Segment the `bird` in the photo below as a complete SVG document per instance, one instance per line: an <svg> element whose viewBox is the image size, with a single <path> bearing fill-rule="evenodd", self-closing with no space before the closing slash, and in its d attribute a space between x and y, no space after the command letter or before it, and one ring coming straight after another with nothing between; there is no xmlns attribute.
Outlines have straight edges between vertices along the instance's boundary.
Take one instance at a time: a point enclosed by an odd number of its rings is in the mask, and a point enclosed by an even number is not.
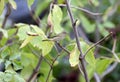
<svg viewBox="0 0 120 82"><path fill-rule="evenodd" d="M64 39L67 33L66 32L62 32L58 34L57 35L44 40L41 41L59 41Z"/></svg>

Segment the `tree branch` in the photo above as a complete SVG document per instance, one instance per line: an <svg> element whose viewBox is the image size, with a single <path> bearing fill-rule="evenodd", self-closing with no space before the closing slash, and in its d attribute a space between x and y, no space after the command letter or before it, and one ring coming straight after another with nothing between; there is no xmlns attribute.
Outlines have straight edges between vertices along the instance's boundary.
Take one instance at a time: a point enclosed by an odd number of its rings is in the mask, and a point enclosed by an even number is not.
<svg viewBox="0 0 120 82"><path fill-rule="evenodd" d="M68 0L65 0L67 9L68 10L68 14L69 14L72 25L75 35L77 45L78 49L80 52L80 57L84 56L83 55L80 45L79 38L76 26L76 23L73 16L70 8L70 4L69 4ZM85 66L85 63L84 58L82 59L80 59L81 65L82 66L84 75L86 82L90 82L89 81L87 73Z"/></svg>
<svg viewBox="0 0 120 82"><path fill-rule="evenodd" d="M8 18L11 13L11 4L9 2L7 5L7 11L5 15L5 17L2 24L2 28L4 29Z"/></svg>
<svg viewBox="0 0 120 82"><path fill-rule="evenodd" d="M53 61L50 67L50 69L48 75L46 79L46 82L49 82L49 78L52 70L53 68L53 66L55 62L60 55L61 54L58 54Z"/></svg>
<svg viewBox="0 0 120 82"><path fill-rule="evenodd" d="M41 63L43 58L42 59L42 55L41 57L40 55L38 63L36 67L33 71L33 72L27 81L27 82L31 82L32 80L36 79L37 75L38 75Z"/></svg>
<svg viewBox="0 0 120 82"><path fill-rule="evenodd" d="M109 34L105 37L94 44L88 49L85 51L87 52L85 52L83 57L85 57L90 50L103 41L107 38L110 37L111 33Z"/></svg>
<svg viewBox="0 0 120 82"><path fill-rule="evenodd" d="M60 44L61 43L56 42L59 47L67 53L70 54L70 52Z"/></svg>
<svg viewBox="0 0 120 82"><path fill-rule="evenodd" d="M71 5L71 8L74 8L82 11L91 15L95 15L94 16L98 15L102 15L102 13L95 13L83 8L78 7ZM59 6L61 6L65 7L67 6L63 4L59 4Z"/></svg>

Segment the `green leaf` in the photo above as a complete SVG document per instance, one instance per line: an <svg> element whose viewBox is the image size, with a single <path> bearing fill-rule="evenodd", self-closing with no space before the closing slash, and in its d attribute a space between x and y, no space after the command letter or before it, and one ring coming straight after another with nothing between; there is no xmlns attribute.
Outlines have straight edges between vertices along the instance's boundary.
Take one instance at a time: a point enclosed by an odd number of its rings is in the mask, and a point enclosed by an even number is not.
<svg viewBox="0 0 120 82"><path fill-rule="evenodd" d="M57 35L58 34L62 32L63 30L63 29L60 24L61 23L63 14L61 9L58 5L54 5L54 7L52 11L52 17L51 18L53 19L54 31Z"/></svg>
<svg viewBox="0 0 120 82"><path fill-rule="evenodd" d="M2 72L0 72L0 81L3 82L4 78L4 75L6 75Z"/></svg>
<svg viewBox="0 0 120 82"><path fill-rule="evenodd" d="M28 36L24 41L20 47L21 48L22 48L28 44L34 37L35 36Z"/></svg>
<svg viewBox="0 0 120 82"><path fill-rule="evenodd" d="M103 23L103 26L107 28L114 28L115 27L114 23L110 22L111 21L107 21Z"/></svg>
<svg viewBox="0 0 120 82"><path fill-rule="evenodd" d="M27 32L31 31L30 30L30 29L29 25L20 23L21 24L16 24L17 28L18 26L19 28L17 35L18 35L20 40L24 40L28 37Z"/></svg>
<svg viewBox="0 0 120 82"><path fill-rule="evenodd" d="M32 7L31 6L34 2L34 0L27 0L28 6L28 7Z"/></svg>
<svg viewBox="0 0 120 82"><path fill-rule="evenodd" d="M78 50L78 49L76 44L75 47L71 53L70 52L70 56L69 61L71 66L74 67L79 64L79 56L80 54Z"/></svg>
<svg viewBox="0 0 120 82"><path fill-rule="evenodd" d="M22 77L24 77L24 79L28 79L33 71L33 69L35 68L31 67L31 65L24 67L24 69L22 69L21 74ZM29 69L27 68L30 67Z"/></svg>
<svg viewBox="0 0 120 82"><path fill-rule="evenodd" d="M12 6L13 9L17 9L17 6L15 1L13 0L9 0L9 2Z"/></svg>
<svg viewBox="0 0 120 82"><path fill-rule="evenodd" d="M38 82L45 82L47 78L50 68L50 66L44 61L43 60L41 64L41 68L40 72L41 76L38 78ZM49 82L54 82L52 81L54 78L52 75L52 70L48 81Z"/></svg>
<svg viewBox="0 0 120 82"><path fill-rule="evenodd" d="M12 82L27 82L25 80L18 75L14 75L14 81Z"/></svg>
<svg viewBox="0 0 120 82"><path fill-rule="evenodd" d="M109 33L102 24L98 24L98 26L100 33L104 36L108 35Z"/></svg>
<svg viewBox="0 0 120 82"><path fill-rule="evenodd" d="M43 56L47 55L52 49L54 44L54 42L52 41L43 41L41 45L42 53Z"/></svg>
<svg viewBox="0 0 120 82"><path fill-rule="evenodd" d="M37 48L41 49L42 40L40 36L36 36L35 38L34 36L34 40L33 38L30 43L35 47L39 47Z"/></svg>
<svg viewBox="0 0 120 82"><path fill-rule="evenodd" d="M94 55L93 49L91 49L87 54L85 57L86 62L94 68L96 63L96 61ZM90 47L88 44L83 41L80 42L80 43L83 54L87 51Z"/></svg>
<svg viewBox="0 0 120 82"><path fill-rule="evenodd" d="M0 32L2 32L5 38L8 38L8 34L7 30L5 30L1 28L0 27Z"/></svg>
<svg viewBox="0 0 120 82"><path fill-rule="evenodd" d="M33 30L38 34L39 34L39 35L42 39L46 39L47 38L45 34L38 26L34 25L30 25L30 28L31 26Z"/></svg>
<svg viewBox="0 0 120 82"><path fill-rule="evenodd" d="M13 74L7 73L4 75L4 81L6 82L10 82L11 81L13 76L11 75Z"/></svg>
<svg viewBox="0 0 120 82"><path fill-rule="evenodd" d="M25 67L26 67L30 65L32 68L35 67L38 61L37 60L38 58L34 55L31 53L29 53L23 52L21 58L21 65Z"/></svg>
<svg viewBox="0 0 120 82"><path fill-rule="evenodd" d="M6 70L9 66L10 64L11 66L11 61L7 61L6 60L5 65Z"/></svg>
<svg viewBox="0 0 120 82"><path fill-rule="evenodd" d="M0 16L2 14L5 4L4 0L0 0Z"/></svg>
<svg viewBox="0 0 120 82"><path fill-rule="evenodd" d="M102 59L97 59L96 64L96 71L98 74L102 74L112 62L114 60Z"/></svg>
<svg viewBox="0 0 120 82"><path fill-rule="evenodd" d="M14 67L14 70L19 70L23 69L23 66L22 66L20 61L16 61L12 62L12 63Z"/></svg>
<svg viewBox="0 0 120 82"><path fill-rule="evenodd" d="M89 20L83 15L80 15L81 22L84 28L87 33L91 33L95 31L95 24L91 24Z"/></svg>

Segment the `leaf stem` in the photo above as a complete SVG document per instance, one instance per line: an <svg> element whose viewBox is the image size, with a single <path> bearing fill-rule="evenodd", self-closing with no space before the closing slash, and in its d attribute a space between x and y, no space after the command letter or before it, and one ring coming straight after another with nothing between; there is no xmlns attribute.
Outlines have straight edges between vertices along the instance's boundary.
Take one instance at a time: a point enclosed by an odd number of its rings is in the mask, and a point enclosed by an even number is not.
<svg viewBox="0 0 120 82"><path fill-rule="evenodd" d="M109 34L105 37L100 40L94 44L89 48L87 49L83 56L85 59L85 57L90 50L103 41L107 38L110 37L111 33Z"/></svg>

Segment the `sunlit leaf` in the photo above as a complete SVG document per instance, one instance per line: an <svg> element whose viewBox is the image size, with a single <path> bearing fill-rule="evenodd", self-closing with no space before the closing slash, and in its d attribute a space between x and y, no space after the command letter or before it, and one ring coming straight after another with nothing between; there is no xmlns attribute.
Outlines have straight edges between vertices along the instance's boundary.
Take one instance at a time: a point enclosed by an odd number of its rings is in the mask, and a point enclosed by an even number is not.
<svg viewBox="0 0 120 82"><path fill-rule="evenodd" d="M35 36L28 36L24 41L20 47L21 48L22 48L28 44L34 37Z"/></svg>
<svg viewBox="0 0 120 82"><path fill-rule="evenodd" d="M96 71L98 74L102 74L112 62L112 60L104 59L97 59L96 66Z"/></svg>
<svg viewBox="0 0 120 82"><path fill-rule="evenodd" d="M95 61L94 52L92 49L86 54L85 58L86 62L93 67L95 67L96 59ZM83 54L87 51L90 47L88 44L83 41L80 42L80 43Z"/></svg>
<svg viewBox="0 0 120 82"><path fill-rule="evenodd" d="M44 56L46 55L52 50L54 43L53 41L43 41L41 45L42 53Z"/></svg>
<svg viewBox="0 0 120 82"><path fill-rule="evenodd" d="M63 14L61 9L58 5L54 5L54 7L52 11L52 17L54 25L54 30L56 34L58 34L62 32L63 30L63 29L60 24L61 23Z"/></svg>
<svg viewBox="0 0 120 82"><path fill-rule="evenodd" d="M18 75L14 75L14 81L12 82L26 82L22 77Z"/></svg>
<svg viewBox="0 0 120 82"><path fill-rule="evenodd" d="M69 61L72 67L73 67L79 64L79 56L80 54L78 50L77 45L76 45L73 50L70 54L70 56Z"/></svg>
<svg viewBox="0 0 120 82"><path fill-rule="evenodd" d="M110 22L111 21L107 21L103 23L103 26L106 28L114 28L115 27L114 23Z"/></svg>
<svg viewBox="0 0 120 82"><path fill-rule="evenodd" d="M0 32L2 32L5 38L8 38L8 34L7 30L5 30L1 28L0 27Z"/></svg>
<svg viewBox="0 0 120 82"><path fill-rule="evenodd" d="M29 25L25 24L23 24L19 23L21 24L16 24L17 28L18 26L19 28L17 35L18 35L20 40L24 40L28 37L27 32L31 31L30 30L30 29Z"/></svg>
<svg viewBox="0 0 120 82"><path fill-rule="evenodd" d="M9 0L9 2L12 6L13 9L17 9L17 6L15 1L13 0Z"/></svg>
<svg viewBox="0 0 120 82"><path fill-rule="evenodd" d="M7 72L4 76L4 78L5 82L10 82L12 79L12 74L8 73Z"/></svg>
<svg viewBox="0 0 120 82"><path fill-rule="evenodd" d="M34 0L27 0L28 6L30 7L34 2Z"/></svg>
<svg viewBox="0 0 120 82"><path fill-rule="evenodd" d="M0 16L2 14L5 4L4 0L0 0Z"/></svg>
<svg viewBox="0 0 120 82"><path fill-rule="evenodd" d="M45 34L38 26L34 25L30 25L31 28L32 26L32 28L42 39L46 39L47 38Z"/></svg>

